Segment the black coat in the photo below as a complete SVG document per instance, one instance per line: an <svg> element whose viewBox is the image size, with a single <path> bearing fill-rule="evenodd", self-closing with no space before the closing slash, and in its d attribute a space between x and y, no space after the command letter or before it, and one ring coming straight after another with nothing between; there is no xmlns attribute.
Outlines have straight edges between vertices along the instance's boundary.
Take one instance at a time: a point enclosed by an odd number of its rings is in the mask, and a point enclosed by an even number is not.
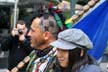
<svg viewBox="0 0 108 72"><path fill-rule="evenodd" d="M9 36L1 45L2 51L8 51L9 49L9 53L8 62L9 63L8 66L9 64L8 68L10 71L13 67L17 66L18 63L22 60L28 55L29 55L29 54L33 49L30 47L29 38L25 38L27 39L23 42L21 42L19 41L17 36L15 37Z"/></svg>

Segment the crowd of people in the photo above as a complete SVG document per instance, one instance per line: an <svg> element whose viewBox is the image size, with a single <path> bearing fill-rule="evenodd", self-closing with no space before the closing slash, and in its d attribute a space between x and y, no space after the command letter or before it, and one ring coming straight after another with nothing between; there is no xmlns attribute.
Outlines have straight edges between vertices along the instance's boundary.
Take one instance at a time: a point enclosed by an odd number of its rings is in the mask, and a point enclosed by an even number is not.
<svg viewBox="0 0 108 72"><path fill-rule="evenodd" d="M63 15L62 11L57 8L53 8L52 6L48 7L41 5L38 11L37 15L33 16L33 17L31 20L30 29L28 28L27 27L25 22L20 20L20 21L17 22L16 26L11 32L10 36L2 43L1 47L3 51L5 51L9 50L9 62L8 71L11 72L101 72L100 68L95 59L87 54L87 50L93 48L93 45L89 38L82 30L74 28L68 29L67 28L65 25L65 19ZM28 55L28 60L27 62L23 61L24 58L27 57ZM13 69L15 66L17 70L13 70ZM19 64L22 61L23 65ZM18 64L21 66L20 68L18 65Z"/></svg>

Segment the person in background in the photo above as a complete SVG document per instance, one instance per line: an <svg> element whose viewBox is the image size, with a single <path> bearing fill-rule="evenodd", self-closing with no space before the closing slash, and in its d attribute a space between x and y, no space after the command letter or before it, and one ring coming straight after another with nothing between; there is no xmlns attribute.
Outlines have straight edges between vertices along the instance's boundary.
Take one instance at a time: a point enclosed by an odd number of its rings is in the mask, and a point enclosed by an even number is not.
<svg viewBox="0 0 108 72"><path fill-rule="evenodd" d="M87 54L87 50L92 49L90 48L94 48L93 47L92 43L88 37L82 30L74 28L70 29L68 29L63 31L58 34L58 39L55 41L49 44L52 46L56 47L57 49L57 60L55 65L54 66L54 72L101 72L100 68L97 64L94 58L90 56Z"/></svg>
<svg viewBox="0 0 108 72"><path fill-rule="evenodd" d="M8 69L10 70L16 66L22 59L28 55L29 55L29 53L33 50L30 45L29 37L27 37L27 27L25 22L21 20L19 20L16 25L16 29L15 27L11 32L11 33L8 38L4 41L2 42L1 47L2 51L8 51L9 50L8 65ZM20 72L25 72L25 68L24 67L21 71L20 69Z"/></svg>

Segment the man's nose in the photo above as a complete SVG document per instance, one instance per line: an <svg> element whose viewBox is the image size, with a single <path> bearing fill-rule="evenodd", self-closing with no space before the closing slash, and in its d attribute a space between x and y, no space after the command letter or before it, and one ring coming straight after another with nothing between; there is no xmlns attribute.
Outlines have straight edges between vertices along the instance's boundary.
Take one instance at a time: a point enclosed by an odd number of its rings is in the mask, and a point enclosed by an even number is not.
<svg viewBox="0 0 108 72"><path fill-rule="evenodd" d="M27 34L27 36L30 36L30 30Z"/></svg>

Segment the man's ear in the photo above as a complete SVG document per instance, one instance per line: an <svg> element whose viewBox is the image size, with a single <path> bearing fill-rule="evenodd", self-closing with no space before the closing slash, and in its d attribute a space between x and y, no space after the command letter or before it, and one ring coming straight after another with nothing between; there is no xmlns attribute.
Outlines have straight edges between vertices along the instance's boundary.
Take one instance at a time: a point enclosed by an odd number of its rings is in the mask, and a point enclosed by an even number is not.
<svg viewBox="0 0 108 72"><path fill-rule="evenodd" d="M47 30L44 34L44 39L47 40L49 39L50 35L50 34Z"/></svg>

